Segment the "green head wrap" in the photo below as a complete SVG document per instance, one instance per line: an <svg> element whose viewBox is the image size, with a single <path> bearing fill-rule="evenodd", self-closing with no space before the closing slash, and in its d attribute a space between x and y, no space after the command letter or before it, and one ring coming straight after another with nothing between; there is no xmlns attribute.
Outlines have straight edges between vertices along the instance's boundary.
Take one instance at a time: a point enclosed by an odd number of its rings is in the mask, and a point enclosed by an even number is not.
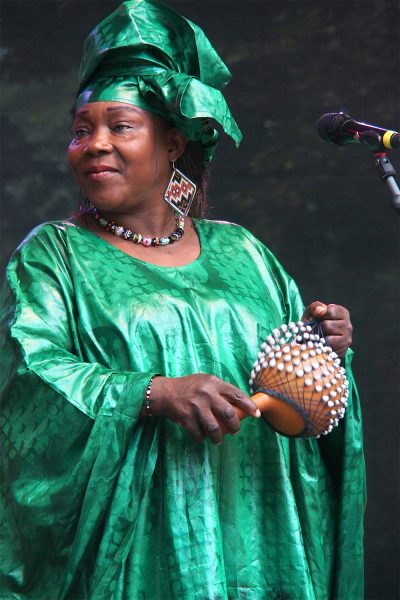
<svg viewBox="0 0 400 600"><path fill-rule="evenodd" d="M125 2L94 29L86 39L80 71L80 83L77 98L77 109L89 102L116 101L132 104L171 120L187 139L202 142L205 162L211 161L218 139L218 133L212 125L211 118L219 123L227 134L239 145L242 136L220 90L231 80L231 74L200 28L165 5L151 0L130 0Z"/></svg>

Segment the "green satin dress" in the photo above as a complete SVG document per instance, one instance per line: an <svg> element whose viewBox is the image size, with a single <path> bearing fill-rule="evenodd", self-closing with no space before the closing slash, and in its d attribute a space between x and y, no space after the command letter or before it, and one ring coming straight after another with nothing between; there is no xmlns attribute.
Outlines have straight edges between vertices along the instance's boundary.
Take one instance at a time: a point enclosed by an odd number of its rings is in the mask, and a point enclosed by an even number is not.
<svg viewBox="0 0 400 600"><path fill-rule="evenodd" d="M2 573L0 599L5 600L284 600L362 599L362 520L364 504L364 476L360 408L350 369L350 350L346 360L351 393L347 414L337 429L323 439L288 439L274 432L262 419L245 419L237 436L226 435L221 446L195 442L185 430L166 418L138 419L146 386L154 373L172 377L201 372L213 374L248 392L249 374L264 337L275 327L300 317L303 306L296 286L269 251L246 230L233 224L200 220L196 222L202 253L193 263L179 267L159 267L129 256L72 221L42 224L22 243L10 262L1 300L1 423L2 505L0 569Z"/></svg>

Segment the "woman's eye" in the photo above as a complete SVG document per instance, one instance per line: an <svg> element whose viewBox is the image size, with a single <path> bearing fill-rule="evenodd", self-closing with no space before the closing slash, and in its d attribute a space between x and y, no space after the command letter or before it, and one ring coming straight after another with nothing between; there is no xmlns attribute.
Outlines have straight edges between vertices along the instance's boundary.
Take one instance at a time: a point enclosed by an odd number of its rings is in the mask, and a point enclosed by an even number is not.
<svg viewBox="0 0 400 600"><path fill-rule="evenodd" d="M132 125L131 125L124 123L117 123L113 128L114 131L119 132L125 132L133 128Z"/></svg>
<svg viewBox="0 0 400 600"><path fill-rule="evenodd" d="M74 135L75 139L80 139L84 137L84 136L88 134L88 130L84 128L79 128L74 131Z"/></svg>

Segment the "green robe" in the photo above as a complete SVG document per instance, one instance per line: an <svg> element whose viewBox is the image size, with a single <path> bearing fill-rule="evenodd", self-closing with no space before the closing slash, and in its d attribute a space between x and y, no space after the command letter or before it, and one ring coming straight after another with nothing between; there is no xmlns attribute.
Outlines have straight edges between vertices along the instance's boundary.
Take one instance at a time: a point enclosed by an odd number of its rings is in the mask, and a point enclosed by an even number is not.
<svg viewBox="0 0 400 600"><path fill-rule="evenodd" d="M301 317L303 306L296 286L269 251L246 230L236 225L202 220L196 223L201 245L201 257L182 267L159 267L131 257L73 222L54 222L37 227L20 246L10 262L2 295L1 319L6 333L1 336L1 420L2 506L1 538L6 544L0 555L1 599L64 600L322 600L330 598L353 600L362 599L362 521L365 493L360 408L349 365L351 352L347 353L346 363L351 393L346 416L334 432L320 439L288 439L274 432L262 419L245 418L238 435L226 435L221 446L197 442L182 428L166 418L138 419L146 387L153 373L174 377L200 372L213 374L249 393L248 378L263 339L276 326Z"/></svg>

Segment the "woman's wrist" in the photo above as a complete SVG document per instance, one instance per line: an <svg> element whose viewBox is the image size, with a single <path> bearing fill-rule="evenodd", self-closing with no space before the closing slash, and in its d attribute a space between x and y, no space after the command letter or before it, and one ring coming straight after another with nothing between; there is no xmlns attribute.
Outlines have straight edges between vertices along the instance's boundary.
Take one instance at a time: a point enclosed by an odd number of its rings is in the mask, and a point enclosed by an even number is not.
<svg viewBox="0 0 400 600"><path fill-rule="evenodd" d="M145 415L147 417L151 417L152 415L152 404L151 391L155 375L154 377L153 375L149 381L149 382L145 391L144 403Z"/></svg>
<svg viewBox="0 0 400 600"><path fill-rule="evenodd" d="M161 393L165 385L167 378L157 374L152 376L145 390L143 403L142 408L140 415L141 418L148 418L152 416L156 416L160 414L160 408L162 403L161 398Z"/></svg>

